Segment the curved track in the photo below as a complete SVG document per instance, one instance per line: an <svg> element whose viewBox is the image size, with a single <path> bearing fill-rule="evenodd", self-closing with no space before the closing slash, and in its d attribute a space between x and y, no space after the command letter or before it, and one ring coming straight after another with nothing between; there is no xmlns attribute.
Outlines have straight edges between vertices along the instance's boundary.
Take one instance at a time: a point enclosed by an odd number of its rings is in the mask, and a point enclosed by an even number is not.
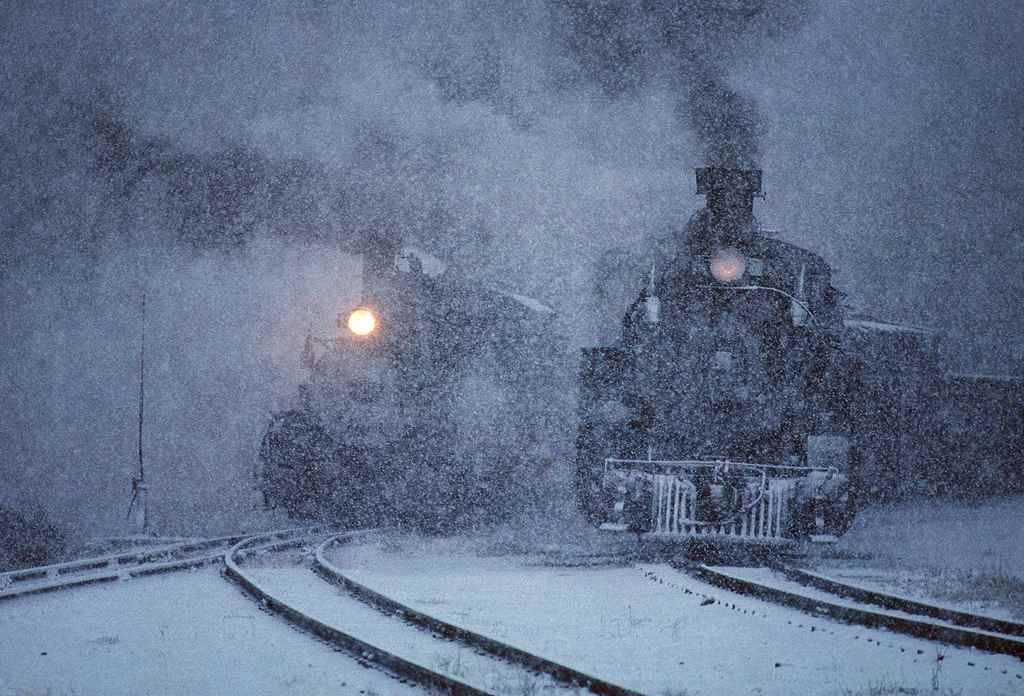
<svg viewBox="0 0 1024 696"><path fill-rule="evenodd" d="M19 584L0 598L81 586L113 579L154 574L224 560L225 574L268 610L282 615L305 633L311 633L409 686L456 694L571 693L637 694L566 665L615 677L649 693L672 687L734 687L742 672L747 686L759 679L784 679L765 693L787 693L786 688L818 683L803 674L830 666L831 654L850 658L836 684L854 683L857 664L890 670L919 681L922 670L945 668L947 677L980 687L970 693L1013 692L1024 679L1023 657L1024 642L1005 632L990 631L989 618L955 611L955 619L930 615L950 610L855 588L786 565L770 570L677 565L687 576L640 563L622 569L620 557L608 570L580 574L529 570L524 574L513 564L480 574L488 565L470 561L468 575L482 592L458 583L463 571L437 574L434 551L424 553L419 562L388 565L386 556L402 545L381 554L371 542L351 567L332 560L336 547L376 530L339 534L323 528L300 528L248 537L227 548L237 537L186 542L11 573ZM652 583L652 591L630 593L638 601L620 616L607 602L639 572ZM999 655L930 645L919 639L982 649ZM434 596L445 598L440 615L462 627L433 616ZM794 609L851 625L803 619ZM547 650L553 638L570 647L589 637L587 645ZM749 600L713 590L707 583L753 597ZM731 676L725 681L710 681L716 666ZM396 567L411 581L393 583ZM522 646L517 648L487 636L498 636ZM581 600L565 608L565 596ZM1004 621L1010 632L1024 627ZM528 651L551 655L560 664ZM461 600L466 589L475 599ZM863 631L859 624L884 631ZM649 681L643 674L663 675ZM786 606L773 608L761 600ZM335 669L328 653L328 671Z"/></svg>
<svg viewBox="0 0 1024 696"><path fill-rule="evenodd" d="M36 594L71 589L84 586L192 568L221 561L230 547L251 535L235 535L210 539L169 544L135 551L112 554L45 566L24 569L0 574L0 601ZM307 527L268 532L267 537L282 538L306 532Z"/></svg>
<svg viewBox="0 0 1024 696"><path fill-rule="evenodd" d="M313 568L322 578L315 581L322 587L318 590L305 583L297 593L295 586L287 587L271 573L262 573L246 568L243 560L300 546L303 540L266 543L258 537L248 539L236 545L225 557L228 577L241 585L244 590L297 626L353 654L358 658L376 664L403 679L408 679L430 689L452 694L557 693L578 694L582 688L594 693L636 696L634 692L480 635L469 632L412 609L349 579L325 557L325 548L335 544L343 544L374 529L331 536L317 547ZM322 579L345 590L342 594L332 588L328 597L323 596L323 588L330 588ZM456 661L438 659L438 654L451 653L454 646ZM431 657L441 665L431 668ZM304 601L313 609L298 607ZM462 646L468 647L472 654L468 655Z"/></svg>
<svg viewBox="0 0 1024 696"><path fill-rule="evenodd" d="M762 693L767 694L868 692L883 687L921 693L937 684L967 694L1017 693L1024 670L1015 657L944 645L886 631L808 617L798 610L723 591L661 563L576 570L538 566L534 554L515 557L482 555L460 543L453 544L400 534L340 548L326 547L328 559L342 568L345 576L418 611L618 683L642 693ZM403 611L402 606L390 606L390 612Z"/></svg>
<svg viewBox="0 0 1024 696"><path fill-rule="evenodd" d="M548 674L556 680L572 688L581 687L593 693L620 696L637 696L637 692L626 689L610 682L538 656L502 642L465 629L416 610L349 578L326 558L326 549L338 539L328 539L316 549L315 571L326 579L385 612L396 616L453 640L457 640L507 661L518 664L529 670Z"/></svg>
<svg viewBox="0 0 1024 696"><path fill-rule="evenodd" d="M1024 638L1024 624L932 605L903 597L865 589L795 567L777 563L770 566L790 579L804 586L812 587L842 597L887 609L925 616L959 626Z"/></svg>
<svg viewBox="0 0 1024 696"><path fill-rule="evenodd" d="M710 584L741 594L797 609L807 613L873 628L881 628L932 641L975 648L989 652L1010 655L1024 660L1024 641L1014 637L1021 634L993 630L994 626L1005 625L1014 631L1024 628L1019 625L961 612L954 612L938 607L878 593L864 591L782 565L774 566L781 578L767 582L752 580L739 570L729 571L705 565L674 562L674 567ZM983 630L973 630L964 626L987 627Z"/></svg>
<svg viewBox="0 0 1024 696"><path fill-rule="evenodd" d="M277 592L273 591L243 568L242 561L256 555L295 548L302 545L307 539L268 543L264 537L251 537L235 545L225 556L226 576L269 609L281 615L291 623L352 654L358 658L378 665L402 678L408 678L430 688L453 694L486 695L486 693L449 676L428 668L361 639L354 633L318 619L309 612L297 608ZM338 538L348 540L363 532L353 532Z"/></svg>

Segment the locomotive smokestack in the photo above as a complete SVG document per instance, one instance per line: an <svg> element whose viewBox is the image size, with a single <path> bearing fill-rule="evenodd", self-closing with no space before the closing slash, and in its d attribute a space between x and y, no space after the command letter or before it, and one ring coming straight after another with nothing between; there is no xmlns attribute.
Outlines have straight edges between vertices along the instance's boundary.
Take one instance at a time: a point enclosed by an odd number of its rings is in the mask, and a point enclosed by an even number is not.
<svg viewBox="0 0 1024 696"><path fill-rule="evenodd" d="M753 199L761 190L761 170L753 169L735 169L715 167L696 168L697 193L705 195L711 218L711 227L714 235L720 242L725 243L748 240L755 233L753 223Z"/></svg>
<svg viewBox="0 0 1024 696"><path fill-rule="evenodd" d="M366 240L363 250L363 302L372 303L378 296L394 272L395 266L395 260L400 248L400 242L392 237L384 235L373 235Z"/></svg>

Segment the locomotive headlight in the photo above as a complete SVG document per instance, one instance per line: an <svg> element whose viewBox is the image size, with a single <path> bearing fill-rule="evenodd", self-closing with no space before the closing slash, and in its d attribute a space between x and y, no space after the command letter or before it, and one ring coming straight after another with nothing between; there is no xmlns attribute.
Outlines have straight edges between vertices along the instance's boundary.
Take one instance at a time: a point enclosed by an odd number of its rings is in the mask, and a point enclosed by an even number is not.
<svg viewBox="0 0 1024 696"><path fill-rule="evenodd" d="M732 283L742 277L746 270L747 261L744 255L735 249L731 248L724 248L715 252L712 256L709 263L709 269L713 277L721 283Z"/></svg>
<svg viewBox="0 0 1024 696"><path fill-rule="evenodd" d="M350 331L355 334L360 336L364 336L368 335L374 331L377 323L375 315L368 309L360 308L353 311L349 316L347 321L347 325Z"/></svg>

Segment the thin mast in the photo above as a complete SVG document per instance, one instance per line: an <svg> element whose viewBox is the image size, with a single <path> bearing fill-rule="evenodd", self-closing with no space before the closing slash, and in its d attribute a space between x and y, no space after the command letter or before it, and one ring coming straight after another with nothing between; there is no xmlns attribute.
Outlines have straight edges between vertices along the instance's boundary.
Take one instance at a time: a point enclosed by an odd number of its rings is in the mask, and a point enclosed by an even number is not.
<svg viewBox="0 0 1024 696"><path fill-rule="evenodd" d="M146 491L143 448L144 400L145 354L145 322L146 294L143 290L141 305L141 340L140 359L138 429L138 461L139 473L138 477L133 483L134 493L139 499L142 521L142 530L145 534L148 530L147 491Z"/></svg>

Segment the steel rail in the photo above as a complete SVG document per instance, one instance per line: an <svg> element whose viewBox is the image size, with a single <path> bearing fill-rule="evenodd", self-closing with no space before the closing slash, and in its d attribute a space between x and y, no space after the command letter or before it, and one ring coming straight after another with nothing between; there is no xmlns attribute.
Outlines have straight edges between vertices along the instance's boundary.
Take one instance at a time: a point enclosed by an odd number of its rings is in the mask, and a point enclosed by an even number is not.
<svg viewBox="0 0 1024 696"><path fill-rule="evenodd" d="M63 590L168 572L188 569L220 561L230 545L252 535L234 535L197 541L190 541L131 552L120 553L13 571L0 575L0 586L19 584L15 587L0 591L0 601ZM292 528L268 533L272 536L283 537L304 532L308 528ZM166 556L178 554L188 554L220 547L219 551L186 556L182 558L170 559Z"/></svg>
<svg viewBox="0 0 1024 696"><path fill-rule="evenodd" d="M1010 655L1024 660L1024 642L1008 636L980 632L944 624L937 624L905 617L885 614L867 609L842 605L780 589L735 576L702 564L690 564L673 560L672 566L694 577L721 588L769 602L795 608L812 615L862 625L871 628L880 628L928 640L975 648L989 652Z"/></svg>
<svg viewBox="0 0 1024 696"><path fill-rule="evenodd" d="M281 615L291 623L352 654L358 659L374 663L400 677L411 679L421 685L448 694L460 696L492 696L485 692L453 678L401 657L382 648L371 644L339 628L323 622L310 615L295 608L263 587L245 573L240 564L242 558L263 551L273 551L300 544L307 539L270 543L264 543L264 536L247 538L234 546L225 556L225 575L267 608ZM345 542L377 530L361 530L333 536L330 539Z"/></svg>
<svg viewBox="0 0 1024 696"><path fill-rule="evenodd" d="M444 636L483 650L499 658L520 664L533 671L546 673L556 680L571 687L585 688L593 693L614 696L640 696L639 693L488 637L444 621L419 611L350 578L326 558L326 549L338 541L340 537L332 537L320 544L316 551L314 569L320 576L387 614L392 614Z"/></svg>
<svg viewBox="0 0 1024 696"><path fill-rule="evenodd" d="M773 561L769 561L769 567L781 572L789 579L804 585L867 604L872 604L883 608L921 615L969 628L1015 636L1024 637L1024 624L992 617L955 610L851 585L804 570Z"/></svg>
<svg viewBox="0 0 1024 696"><path fill-rule="evenodd" d="M206 548L213 544L234 543L248 535L237 535L212 539L205 539L198 542L194 540L179 540L174 542L146 548L107 554L46 565L20 569L0 573L0 584L20 582L55 577L66 574L116 565L126 562L137 562L140 557L151 558L177 550Z"/></svg>

